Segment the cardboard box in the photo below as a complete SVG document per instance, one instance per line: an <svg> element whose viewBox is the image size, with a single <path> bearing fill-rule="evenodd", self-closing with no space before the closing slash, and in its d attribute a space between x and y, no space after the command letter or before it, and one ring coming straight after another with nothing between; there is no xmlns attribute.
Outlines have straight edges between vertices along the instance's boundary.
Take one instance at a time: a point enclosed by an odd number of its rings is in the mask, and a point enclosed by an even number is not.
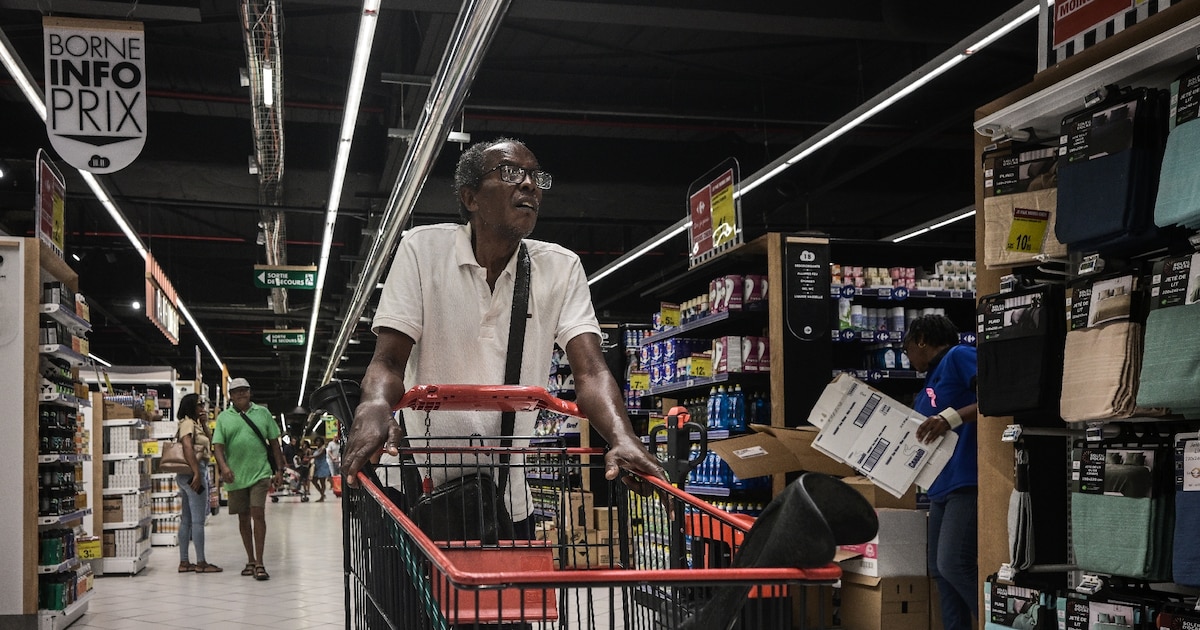
<svg viewBox="0 0 1200 630"><path fill-rule="evenodd" d="M923 510L889 509L877 509L879 520L879 533L873 540L865 544L842 546L842 550L860 554L856 557L840 562L845 574L857 574L874 578L888 578L902 576L927 576L927 532L928 512Z"/></svg>
<svg viewBox="0 0 1200 630"><path fill-rule="evenodd" d="M858 630L927 630L929 623L929 579L924 576L904 576L888 578L868 578L846 575L842 581L840 615L843 628Z"/></svg>
<svg viewBox="0 0 1200 630"><path fill-rule="evenodd" d="M861 476L855 476L841 480L864 496L873 507L880 508L909 509L908 510L916 509L916 486L910 487L903 497L897 498L878 487L868 478Z"/></svg>
<svg viewBox="0 0 1200 630"><path fill-rule="evenodd" d="M561 530L568 531L576 529L583 529L594 528L594 496L589 492L573 490L566 493L566 511L561 514L557 524ZM560 500L560 509L564 506Z"/></svg>
<svg viewBox="0 0 1200 630"><path fill-rule="evenodd" d="M816 429L810 427L787 428L753 424L749 426L754 432L748 435L709 443L709 448L720 456L740 479L748 479L760 476L801 470L822 473L840 477L855 475L854 469L843 463L834 460L811 447L818 433Z"/></svg>
<svg viewBox="0 0 1200 630"><path fill-rule="evenodd" d="M104 419L109 420L138 418L143 419L146 417L144 408L133 408L117 403L111 402L106 400L104 404Z"/></svg>
<svg viewBox="0 0 1200 630"><path fill-rule="evenodd" d="M119 496L114 498L104 498L102 502L102 523L116 523L124 521L123 499Z"/></svg>
<svg viewBox="0 0 1200 630"><path fill-rule="evenodd" d="M793 606L793 620L798 621L803 619L803 628L832 628L837 627L836 619L837 609L834 600L835 587L827 585L818 586L795 586L790 588Z"/></svg>
<svg viewBox="0 0 1200 630"><path fill-rule="evenodd" d="M848 464L895 497L902 498L913 484L929 487L951 457L957 441L957 433L947 432L928 445L917 441L916 429L926 418L885 394L846 374L840 374L825 389L808 418L809 422L820 429L812 447L834 459Z"/></svg>

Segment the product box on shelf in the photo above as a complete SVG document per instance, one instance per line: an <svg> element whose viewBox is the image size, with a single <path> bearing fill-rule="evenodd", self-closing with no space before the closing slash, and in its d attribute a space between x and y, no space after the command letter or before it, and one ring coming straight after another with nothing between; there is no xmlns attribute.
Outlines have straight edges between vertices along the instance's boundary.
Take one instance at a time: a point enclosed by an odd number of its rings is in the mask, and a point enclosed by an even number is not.
<svg viewBox="0 0 1200 630"><path fill-rule="evenodd" d="M723 336L712 340L713 374L738 373L745 371L742 362L743 355L742 350L743 338L738 336Z"/></svg>
<svg viewBox="0 0 1200 630"><path fill-rule="evenodd" d="M124 505L122 497L112 497L108 498L104 498L102 502L102 523L114 523L123 522L124 518Z"/></svg>
<svg viewBox="0 0 1200 630"><path fill-rule="evenodd" d="M885 394L846 374L840 374L827 386L811 412L808 421L820 430L811 447L838 461L848 464L895 497L903 497L913 484L929 487L952 456L957 440L957 433L947 432L929 444L918 442L915 430L926 418Z"/></svg>
<svg viewBox="0 0 1200 630"><path fill-rule="evenodd" d="M903 576L927 576L927 528L928 514L926 510L880 508L876 510L879 520L879 532L873 540L865 544L842 546L840 550L858 555L840 562L844 572L848 574L858 574L876 578L887 578Z"/></svg>
<svg viewBox="0 0 1200 630"><path fill-rule="evenodd" d="M929 626L929 579L923 576L913 576L882 578L873 578L846 573L842 580L840 615L843 628L853 628L857 630L926 630Z"/></svg>
<svg viewBox="0 0 1200 630"><path fill-rule="evenodd" d="M743 291L743 307L748 310L765 308L768 301L768 276L764 275L749 274L744 276Z"/></svg>
<svg viewBox="0 0 1200 630"><path fill-rule="evenodd" d="M818 433L814 428L788 428L751 424L752 433L740 437L709 442L709 448L720 456L740 479L748 479L768 475L802 470L827 474L839 477L851 476L856 473L850 466L833 460L811 447Z"/></svg>
<svg viewBox="0 0 1200 630"><path fill-rule="evenodd" d="M145 410L142 408L135 408L106 400L104 404L104 419L107 420L145 418Z"/></svg>

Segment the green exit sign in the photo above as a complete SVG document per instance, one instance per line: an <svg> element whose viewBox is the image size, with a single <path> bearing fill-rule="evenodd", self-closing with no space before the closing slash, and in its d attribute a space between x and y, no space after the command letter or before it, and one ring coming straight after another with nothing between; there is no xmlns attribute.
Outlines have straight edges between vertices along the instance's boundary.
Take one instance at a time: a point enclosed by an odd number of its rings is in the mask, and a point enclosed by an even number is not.
<svg viewBox="0 0 1200 630"><path fill-rule="evenodd" d="M265 345L272 346L303 346L306 342L306 334L304 330L300 329L277 329L273 330L263 330L263 341Z"/></svg>
<svg viewBox="0 0 1200 630"><path fill-rule="evenodd" d="M255 265L253 273L254 281L256 288L276 288L310 290L315 290L317 270L317 266L283 266Z"/></svg>

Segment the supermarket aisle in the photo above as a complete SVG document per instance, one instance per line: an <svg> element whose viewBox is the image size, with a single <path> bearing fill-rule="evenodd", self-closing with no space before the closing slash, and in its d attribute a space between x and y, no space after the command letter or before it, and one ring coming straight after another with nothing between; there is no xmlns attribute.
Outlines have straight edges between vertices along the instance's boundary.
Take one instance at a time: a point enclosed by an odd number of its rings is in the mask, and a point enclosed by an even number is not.
<svg viewBox="0 0 1200 630"><path fill-rule="evenodd" d="M127 630L157 628L317 628L344 628L340 500L329 493L325 502L300 503L295 497L283 497L280 503L267 505L268 541L264 562L272 579L260 582L239 574L246 561L235 518L224 511L208 520L206 552L209 561L226 569L220 574L177 573L178 551L176 547L154 547L147 568L134 578L114 575L97 578L89 610L71 629Z"/></svg>

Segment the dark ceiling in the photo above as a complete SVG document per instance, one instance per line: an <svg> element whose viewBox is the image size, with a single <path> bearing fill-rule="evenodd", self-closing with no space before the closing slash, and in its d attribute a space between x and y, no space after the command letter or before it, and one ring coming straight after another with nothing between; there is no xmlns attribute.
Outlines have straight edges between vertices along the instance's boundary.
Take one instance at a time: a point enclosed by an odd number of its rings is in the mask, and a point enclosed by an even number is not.
<svg viewBox="0 0 1200 630"><path fill-rule="evenodd" d="M1015 2L845 0L838 2L513 0L484 59L456 126L478 140L509 134L524 139L555 178L533 238L557 241L578 252L590 274L685 216L687 185L726 158L736 157L744 175L756 171L1008 10ZM103 178L117 203L149 247L231 373L251 380L258 400L278 410L292 409L299 395L304 349L271 348L261 341L263 328L308 328L312 292L290 290L287 314L275 314L252 282L252 266L267 260L256 240L260 210L257 179L246 166L254 151L249 91L238 79L247 64L237 3L226 0L132 2L112 16L113 2L0 0L0 27L39 82L42 75L42 15L58 6L58 15L144 20L149 130L145 149L131 166ZM1036 25L1030 23L741 199L748 234L817 228L838 237L877 239L973 204L973 110L1030 80L1035 71ZM428 94L425 86L384 82L389 73L432 77L445 50L460 4L441 0L384 0L381 12L319 319L308 390L318 385L350 290L409 144L387 136L390 128L413 128ZM284 138L282 193L288 265L316 264L360 5L349 0L289 0L281 5ZM66 253L79 255L80 286L91 305L95 329L89 336L93 353L117 365L170 365L191 379L197 338L187 325L173 347L129 302L143 295L143 262L77 175L62 163L68 182ZM0 157L8 167L0 185L0 232L32 235L32 158L38 148L50 149L44 126L7 74L0 74ZM601 313L648 318L648 308L629 287L649 285L686 268L683 238L676 239L592 287ZM449 178L461 146L445 143L412 213L414 225L457 219ZM360 379L374 343L364 322L338 374ZM933 242L972 242L970 220L927 236ZM219 380L219 366L203 351L205 382ZM181 20L169 7L190 8L199 21Z"/></svg>

